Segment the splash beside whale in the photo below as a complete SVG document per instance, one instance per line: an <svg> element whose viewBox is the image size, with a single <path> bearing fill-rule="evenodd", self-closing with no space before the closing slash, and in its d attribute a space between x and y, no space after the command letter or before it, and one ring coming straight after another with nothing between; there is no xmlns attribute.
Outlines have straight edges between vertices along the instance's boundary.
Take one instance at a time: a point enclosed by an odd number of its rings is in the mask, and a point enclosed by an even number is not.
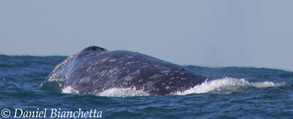
<svg viewBox="0 0 293 119"><path fill-rule="evenodd" d="M71 56L55 67L55 68L49 75L42 85L42 88L54 88L60 91L65 88L69 87L80 94L99 94L106 90L113 88L130 88L143 91L151 95L167 95L176 92L181 92L191 88L207 80L207 77L200 74L198 74L187 69L182 66L158 59L150 56L135 52L121 50L115 51L108 51L102 47L91 46Z"/></svg>

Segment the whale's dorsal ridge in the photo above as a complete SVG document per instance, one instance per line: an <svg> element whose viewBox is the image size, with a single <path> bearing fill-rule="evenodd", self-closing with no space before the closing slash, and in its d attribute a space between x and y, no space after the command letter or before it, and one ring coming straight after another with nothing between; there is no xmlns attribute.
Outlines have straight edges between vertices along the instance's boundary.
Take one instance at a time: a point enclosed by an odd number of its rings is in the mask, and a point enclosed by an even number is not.
<svg viewBox="0 0 293 119"><path fill-rule="evenodd" d="M79 58L86 57L88 55L94 54L98 54L109 51L104 48L96 46L90 46L77 53L77 57Z"/></svg>
<svg viewBox="0 0 293 119"><path fill-rule="evenodd" d="M81 51L97 51L99 50L104 51L108 51L106 49L101 47L95 46L90 46L86 48Z"/></svg>

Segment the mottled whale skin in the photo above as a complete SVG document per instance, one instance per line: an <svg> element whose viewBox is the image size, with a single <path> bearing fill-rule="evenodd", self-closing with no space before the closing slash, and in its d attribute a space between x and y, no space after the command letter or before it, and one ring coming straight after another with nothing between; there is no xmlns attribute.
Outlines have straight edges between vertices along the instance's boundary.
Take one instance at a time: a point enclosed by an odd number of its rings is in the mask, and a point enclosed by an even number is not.
<svg viewBox="0 0 293 119"><path fill-rule="evenodd" d="M140 53L120 50L116 51L108 51L102 47L91 46L79 52L68 58L58 65L55 68L49 75L42 86L45 87L47 83L52 82L56 83L58 88L62 90L64 88L69 86L80 94L98 94L108 89L115 88L134 88L137 90L142 90L150 95L166 95L174 93L179 91L183 91L193 87L207 80L207 77L204 76L191 71L181 66L146 55Z"/></svg>

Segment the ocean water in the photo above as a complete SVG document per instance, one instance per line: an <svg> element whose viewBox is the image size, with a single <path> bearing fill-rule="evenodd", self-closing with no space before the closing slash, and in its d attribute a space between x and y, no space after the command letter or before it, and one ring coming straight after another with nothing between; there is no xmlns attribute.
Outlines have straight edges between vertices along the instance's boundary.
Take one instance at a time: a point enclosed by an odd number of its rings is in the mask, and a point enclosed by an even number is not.
<svg viewBox="0 0 293 119"><path fill-rule="evenodd" d="M228 119L240 118L245 119L266 119L270 118L283 119L293 119L293 72L275 69L255 68L230 67L222 68L213 68L194 66L185 66L186 68L205 75L209 77L208 81L183 92L177 92L171 95L163 96L149 96L143 92L133 89L115 89L108 90L99 95L83 95L75 94L69 89L64 89L62 93L57 93L53 91L40 89L40 86L54 67L66 58L61 56L40 57L34 56L10 56L0 55L0 109L1 113L0 118L75 118L67 116L67 112L76 112L76 118L93 118L94 116L99 118L136 119L171 119L176 118L191 119L200 118L205 119L209 118ZM91 115L96 111L95 115ZM45 116L42 112L46 112Z"/></svg>

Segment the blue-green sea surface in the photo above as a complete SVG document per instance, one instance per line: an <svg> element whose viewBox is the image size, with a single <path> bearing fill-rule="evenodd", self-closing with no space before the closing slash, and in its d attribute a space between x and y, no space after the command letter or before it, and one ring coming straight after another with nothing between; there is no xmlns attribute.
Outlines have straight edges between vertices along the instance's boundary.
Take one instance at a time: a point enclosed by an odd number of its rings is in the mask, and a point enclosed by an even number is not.
<svg viewBox="0 0 293 119"><path fill-rule="evenodd" d="M0 118L58 118L74 118L73 115L77 118L97 118L120 119L175 119L179 118L186 119L205 119L209 118L222 119L232 119L236 118L245 119L268 119L272 118L279 119L293 119L293 72L275 69L255 68L230 67L222 68L213 68L194 66L184 66L195 72L208 76L209 80L202 84L183 92L177 92L172 95L162 96L153 96L141 95L141 93L132 89L117 89L109 90L100 95L85 95L75 94L65 89L62 93L57 93L53 91L44 90L40 88L45 79L55 66L66 58L61 56L40 57L34 56L10 56L0 55L0 109L1 113ZM72 117L66 114L71 111L73 113ZM42 114L45 110L47 115ZM78 113L83 112L83 115Z"/></svg>

